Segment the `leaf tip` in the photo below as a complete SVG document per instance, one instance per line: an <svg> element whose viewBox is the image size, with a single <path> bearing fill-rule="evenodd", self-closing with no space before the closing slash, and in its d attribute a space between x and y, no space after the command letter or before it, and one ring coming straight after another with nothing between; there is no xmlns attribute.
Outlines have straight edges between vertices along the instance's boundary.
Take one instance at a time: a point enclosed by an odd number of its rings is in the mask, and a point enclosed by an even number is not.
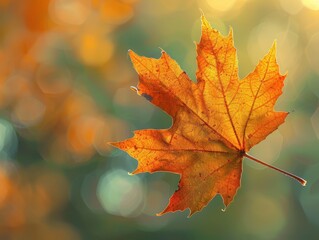
<svg viewBox="0 0 319 240"><path fill-rule="evenodd" d="M229 31L228 36L233 37L233 27L231 26L229 26Z"/></svg>
<svg viewBox="0 0 319 240"><path fill-rule="evenodd" d="M113 147L117 147L118 146L118 142L106 142L107 144L113 146Z"/></svg>
<svg viewBox="0 0 319 240"><path fill-rule="evenodd" d="M129 49L128 52L129 57L130 57L133 62L134 63L133 57L134 58L138 57L138 56L133 50Z"/></svg>
<svg viewBox="0 0 319 240"><path fill-rule="evenodd" d="M275 53L277 48L277 40L275 39L273 43L270 51L273 53Z"/></svg>
<svg viewBox="0 0 319 240"><path fill-rule="evenodd" d="M194 216L192 215L198 211L193 211L191 209L187 217L188 218L192 218L190 217Z"/></svg>
<svg viewBox="0 0 319 240"><path fill-rule="evenodd" d="M165 51L165 50L160 47L158 48L161 50L161 54L167 53Z"/></svg>
<svg viewBox="0 0 319 240"><path fill-rule="evenodd" d="M160 213L156 213L156 216L160 217L161 216L162 216L167 213L171 211L167 211L167 208L165 209L161 212Z"/></svg>
<svg viewBox="0 0 319 240"><path fill-rule="evenodd" d="M130 89L140 96L142 95L139 93L139 89L138 88L134 86L130 86Z"/></svg>
<svg viewBox="0 0 319 240"><path fill-rule="evenodd" d="M201 14L201 16L204 16L204 12L203 12L202 8L199 8L199 10Z"/></svg>
<svg viewBox="0 0 319 240"><path fill-rule="evenodd" d="M234 44L233 35L233 30L232 26L229 26L229 32L227 37L232 43L233 44Z"/></svg>
<svg viewBox="0 0 319 240"><path fill-rule="evenodd" d="M202 26L202 30L206 28L210 28L210 24L207 20L204 14L202 12L201 18Z"/></svg>
<svg viewBox="0 0 319 240"><path fill-rule="evenodd" d="M117 142L108 142L106 143L112 146L121 150L124 150L125 152L126 146L124 142L124 141L121 141Z"/></svg>

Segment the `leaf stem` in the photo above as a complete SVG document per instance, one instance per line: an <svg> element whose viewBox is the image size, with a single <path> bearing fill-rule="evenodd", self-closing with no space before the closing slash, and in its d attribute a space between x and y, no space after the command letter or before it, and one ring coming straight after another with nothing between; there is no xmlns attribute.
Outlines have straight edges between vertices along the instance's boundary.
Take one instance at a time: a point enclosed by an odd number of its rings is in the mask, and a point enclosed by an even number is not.
<svg viewBox="0 0 319 240"><path fill-rule="evenodd" d="M291 173L285 171L273 166L261 161L262 160L259 160L252 156L246 153L245 153L242 155L250 159L263 165L275 170L288 176L298 181L302 186L306 186L307 181L304 179Z"/></svg>

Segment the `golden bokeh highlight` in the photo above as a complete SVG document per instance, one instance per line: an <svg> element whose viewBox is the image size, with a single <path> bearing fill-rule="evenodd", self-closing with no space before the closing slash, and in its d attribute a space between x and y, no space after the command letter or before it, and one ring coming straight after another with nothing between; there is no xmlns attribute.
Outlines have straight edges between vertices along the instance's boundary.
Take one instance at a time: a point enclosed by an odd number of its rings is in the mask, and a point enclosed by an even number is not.
<svg viewBox="0 0 319 240"><path fill-rule="evenodd" d="M43 1L33 0L29 2L24 2L7 18L12 18L18 23L15 31L8 29L3 38L3 47L0 51L0 60L3 64L0 70L1 79L1 108L6 111L7 115L20 130L21 136L33 139L41 144L41 154L44 158L58 162L71 163L89 161L96 153L105 155L110 149L106 142L111 140L112 136L117 135L116 126L125 129L125 123L102 112L88 93L75 87L78 83L75 77L76 73L67 65L57 63L62 54L71 53L86 67L104 68L114 55L116 43L112 40L111 35L116 28L130 19L134 13L133 6L138 1L123 1L117 0L107 1L73 0L47 0ZM12 0L5 5L8 10L14 8L16 1ZM101 70L100 74L110 74Z"/></svg>
<svg viewBox="0 0 319 240"><path fill-rule="evenodd" d="M108 60L112 57L114 50L114 46L113 42L109 39L105 37L105 32L101 28L93 26L93 27L81 33L80 37L76 41L77 48L76 50L79 57L84 63L90 66L101 66L105 65Z"/></svg>
<svg viewBox="0 0 319 240"><path fill-rule="evenodd" d="M319 10L319 1L317 0L301 0L302 4L306 7L312 10Z"/></svg>
<svg viewBox="0 0 319 240"><path fill-rule="evenodd" d="M10 170L1 164L0 171L1 188L0 197L0 207L2 216L0 222L0 236L12 239L43 239L44 236L47 239L54 239L53 236L63 240L76 240L80 239L79 233L75 230L73 226L56 218L62 211L68 199L69 184L66 178L62 175L45 168L37 167L33 167L23 170ZM55 217L51 215L54 213Z"/></svg>
<svg viewBox="0 0 319 240"><path fill-rule="evenodd" d="M219 0L206 0L209 6L215 10L225 12L223 11L227 11L229 10L236 4L237 0L231 0L227 1Z"/></svg>
<svg viewBox="0 0 319 240"><path fill-rule="evenodd" d="M83 24L88 18L92 10L91 9L91 5L89 0L54 0L50 2L49 10L50 16L53 20L55 22L63 25L64 24L73 25L78 26Z"/></svg>
<svg viewBox="0 0 319 240"><path fill-rule="evenodd" d="M133 15L133 8L131 3L130 2L114 0L108 0L104 1L99 1L99 4L94 5L98 10L101 16L102 20L108 22L106 23L115 24L122 24L129 20Z"/></svg>
<svg viewBox="0 0 319 240"><path fill-rule="evenodd" d="M281 8L282 6L283 10L290 14L297 14L302 10L303 6L301 0L280 0Z"/></svg>

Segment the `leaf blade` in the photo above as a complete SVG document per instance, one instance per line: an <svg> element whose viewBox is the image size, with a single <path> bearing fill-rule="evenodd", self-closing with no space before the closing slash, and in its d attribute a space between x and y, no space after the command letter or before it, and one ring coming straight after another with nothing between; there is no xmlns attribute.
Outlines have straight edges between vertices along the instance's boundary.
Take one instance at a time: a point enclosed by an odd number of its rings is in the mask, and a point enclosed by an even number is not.
<svg viewBox="0 0 319 240"><path fill-rule="evenodd" d="M242 170L242 160L248 150L261 141L284 122L288 112L274 112L273 108L278 98L282 93L283 82L286 76L279 73L279 67L276 61L276 50L274 45L256 67L254 71L241 81L238 76L238 64L236 50L233 44L232 29L226 38L211 27L207 20L202 15L202 36L200 42L197 46L197 83L193 83L186 74L170 56L163 51L159 59L150 58L139 56L131 50L129 54L135 69L139 76L139 83L136 92L172 116L173 123L169 129L150 129L135 131L133 138L111 144L125 151L139 162L133 174L147 172L152 173L162 171L175 173L180 175L179 188L171 197L167 206L159 215L169 212L180 211L190 208L190 216L205 207L216 195L220 194L226 207L231 203L240 185Z"/></svg>

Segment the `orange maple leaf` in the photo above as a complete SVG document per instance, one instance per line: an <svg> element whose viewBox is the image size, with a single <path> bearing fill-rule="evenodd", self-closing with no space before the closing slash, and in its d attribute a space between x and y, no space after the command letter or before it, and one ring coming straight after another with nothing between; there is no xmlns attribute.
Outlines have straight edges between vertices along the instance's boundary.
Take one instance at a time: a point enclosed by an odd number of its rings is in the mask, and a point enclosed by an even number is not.
<svg viewBox="0 0 319 240"><path fill-rule="evenodd" d="M288 112L275 112L273 108L277 98L281 95L285 75L280 74L275 55L276 49L275 43L269 52L258 64L254 71L242 80L239 81L236 51L233 45L232 29L226 37L211 27L207 20L202 15L202 34L200 42L197 46L197 83L192 82L187 75L169 55L163 51L159 59L148 58L139 56L130 50L129 55L139 76L138 88L134 88L138 94L143 96L173 117L173 124L170 129L154 130L136 130L133 138L111 144L125 151L139 162L137 168L133 173L166 171L176 173L181 176L178 189L170 199L169 203L165 210L159 214L181 210L190 209L190 215L202 209L218 194L222 196L225 208L231 203L240 185L243 157L247 157L294 178L304 185L306 181L296 176L262 162L247 154L250 148L257 144L284 122Z"/></svg>

